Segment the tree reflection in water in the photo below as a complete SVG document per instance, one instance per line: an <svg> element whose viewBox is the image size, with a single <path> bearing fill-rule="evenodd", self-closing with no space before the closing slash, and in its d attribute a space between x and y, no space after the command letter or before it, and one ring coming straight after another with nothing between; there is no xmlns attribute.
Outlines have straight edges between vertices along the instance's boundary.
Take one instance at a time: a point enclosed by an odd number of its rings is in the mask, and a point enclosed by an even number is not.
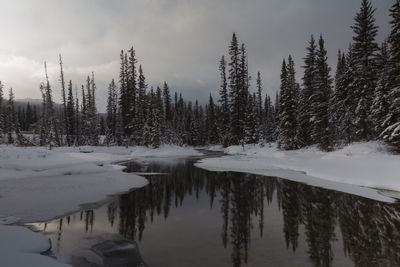
<svg viewBox="0 0 400 267"><path fill-rule="evenodd" d="M181 206L186 196L195 194L197 198L202 191L206 191L211 207L218 196L221 206L222 225L221 230L221 242L226 249L229 243L232 249L231 256L233 266L240 266L248 260L252 228L256 225L263 236L264 220L264 204L270 205L275 196L284 218L283 231L288 249L296 251L298 244L300 224L304 226L309 259L316 266L331 266L333 259L332 245L337 239L334 227L339 227L342 234L345 253L351 258L356 266L400 266L400 209L398 205L383 203L338 192L318 188L282 179L230 172L209 172L193 167L191 162L186 162L179 165L149 165L146 171L170 173L166 176L149 176L149 185L119 198L119 205L111 204L108 208L110 224L115 222L115 216L119 215L119 233L127 238L141 240L145 231L146 223L152 222L155 214L162 215L167 219L172 205L176 208ZM128 170L133 171L139 169L136 164L128 165Z"/></svg>

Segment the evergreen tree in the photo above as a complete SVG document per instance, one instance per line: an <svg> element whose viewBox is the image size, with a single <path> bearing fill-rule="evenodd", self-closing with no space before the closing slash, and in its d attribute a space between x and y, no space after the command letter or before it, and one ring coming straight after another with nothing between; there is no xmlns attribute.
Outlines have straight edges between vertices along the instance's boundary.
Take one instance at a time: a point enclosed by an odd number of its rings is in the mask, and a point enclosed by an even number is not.
<svg viewBox="0 0 400 267"><path fill-rule="evenodd" d="M70 146L70 140L68 127L69 125L67 113L67 104L66 93L64 75L63 66L61 54L59 54L60 73L61 93L62 97L63 113L63 123L64 121L63 128L63 135L65 132L67 141L68 146Z"/></svg>
<svg viewBox="0 0 400 267"><path fill-rule="evenodd" d="M259 134L257 126L258 123L257 118L258 108L256 104L256 96L254 93L253 97L250 93L247 100L246 112L245 131L244 139L245 137L245 143L251 143L253 144L258 142L259 140Z"/></svg>
<svg viewBox="0 0 400 267"><path fill-rule="evenodd" d="M164 109L165 118L166 122L170 122L172 119L171 99L170 95L170 91L168 86L166 82L164 82L163 91Z"/></svg>
<svg viewBox="0 0 400 267"><path fill-rule="evenodd" d="M268 95L266 95L265 100L264 109L265 109L264 113L265 123L265 140L270 143L271 142L275 140L276 123L276 119L275 108L272 104L271 99Z"/></svg>
<svg viewBox="0 0 400 267"><path fill-rule="evenodd" d="M52 97L52 91L48 77L47 70L47 65L45 61L44 65L45 69L45 83L40 84L40 88L42 95L42 119L40 131L41 141L41 145L49 145L50 149L55 145L59 146L60 144L58 129L56 120L55 115L54 105Z"/></svg>
<svg viewBox="0 0 400 267"><path fill-rule="evenodd" d="M394 147L393 148L400 152L400 1L396 0L395 4L391 7L390 12L392 19L390 22L392 29L388 41L390 45L390 55L388 71L388 78L387 89L389 93L390 104L387 116L383 124L387 128L380 134L381 138Z"/></svg>
<svg viewBox="0 0 400 267"><path fill-rule="evenodd" d="M89 144L93 146L94 146L98 145L100 128L96 105L95 96L96 86L94 78L94 73L92 73L92 75L91 80L88 76L87 92L88 100L87 105L88 103L87 111L88 119L87 124L88 128L88 132Z"/></svg>
<svg viewBox="0 0 400 267"><path fill-rule="evenodd" d="M285 150L289 150L296 149L296 112L295 93L294 64L290 55L289 58L288 65L286 65L285 59L282 64L280 93L279 124L278 147Z"/></svg>
<svg viewBox="0 0 400 267"><path fill-rule="evenodd" d="M75 88L75 121L76 137L74 141L75 142L74 145L79 145L81 142L82 135L81 120L80 103L79 105L78 90L76 86Z"/></svg>
<svg viewBox="0 0 400 267"><path fill-rule="evenodd" d="M129 103L127 108L128 112L126 116L127 125L125 125L127 136L128 134L131 143L137 143L138 134L135 130L136 121L137 117L136 114L137 108L136 104L137 96L137 75L136 66L137 60L135 51L132 46L128 52L129 56L128 60L126 64L127 71L126 76L127 74L127 84L126 95L129 99L127 102Z"/></svg>
<svg viewBox="0 0 400 267"><path fill-rule="evenodd" d="M106 123L107 129L106 140L107 144L114 143L116 142L116 130L117 124L118 96L117 87L113 78L108 89L107 110L107 114Z"/></svg>
<svg viewBox="0 0 400 267"><path fill-rule="evenodd" d="M263 108L262 93L262 81L260 72L257 73L257 78L256 82L257 86L257 97L255 103L256 101L257 107L257 123L258 124L253 127L257 127L258 136L260 140L266 139L265 138L265 134L266 130L265 126L266 126L266 115Z"/></svg>
<svg viewBox="0 0 400 267"><path fill-rule="evenodd" d="M33 105L33 110L32 119L33 125L31 126L35 128L32 129L35 131L37 126L38 126L37 124L39 119L38 116L36 104L34 107Z"/></svg>
<svg viewBox="0 0 400 267"><path fill-rule="evenodd" d="M345 70L342 77L341 85L343 86L345 94L343 104L339 103L344 107L345 111L343 115L342 126L338 129L341 133L342 139L348 144L355 140L356 127L355 122L355 111L357 106L357 102L355 80L354 74L356 71L356 63L354 55L354 46L350 44L348 52L345 59Z"/></svg>
<svg viewBox="0 0 400 267"><path fill-rule="evenodd" d="M335 141L338 141L344 138L343 134L345 127L344 123L345 121L346 110L349 109L345 106L347 94L345 82L346 66L346 58L344 52L343 54L339 49L338 54L338 60L336 69L335 80L335 90L332 95L331 102L332 103L330 111L331 115L332 133L335 137Z"/></svg>
<svg viewBox="0 0 400 267"><path fill-rule="evenodd" d="M3 111L3 87L4 87L1 81L0 82L0 144L2 141L2 135L4 132L4 115L5 115Z"/></svg>
<svg viewBox="0 0 400 267"><path fill-rule="evenodd" d="M88 121L88 111L87 96L85 92L84 86L82 84L81 88L82 98L81 108L80 129L81 138L80 139L80 145L87 145L88 143L88 138L87 138L89 134L88 131L88 125L87 127Z"/></svg>
<svg viewBox="0 0 400 267"><path fill-rule="evenodd" d="M100 127L99 125L100 129L100 135L105 135L105 124L104 117L102 116L100 116Z"/></svg>
<svg viewBox="0 0 400 267"><path fill-rule="evenodd" d="M310 134L312 130L312 121L311 121L313 113L312 108L311 97L317 89L317 48L313 35L311 35L311 39L307 48L307 54L304 60L304 66L303 87L300 93L299 101L298 128L297 139L300 146L307 146L313 143L312 137Z"/></svg>
<svg viewBox="0 0 400 267"><path fill-rule="evenodd" d="M7 104L6 119L5 124L6 122L6 126L7 138L8 144L13 144L14 142L14 138L13 136L17 129L16 128L16 117L14 103L14 94L12 88L10 88L9 92L9 96Z"/></svg>
<svg viewBox="0 0 400 267"><path fill-rule="evenodd" d="M66 129L67 133L67 142L68 146L71 146L74 142L76 134L76 130L75 128L76 124L75 119L75 105L73 97L72 86L72 82L70 79L68 89L68 96L66 106L66 117L67 125Z"/></svg>
<svg viewBox="0 0 400 267"><path fill-rule="evenodd" d="M200 130L199 119L200 121L199 114L199 107L198 102L196 99L195 104L193 110L192 120L190 122L189 129L189 133L191 142L190 145L196 146L200 145L200 137L199 139L200 134Z"/></svg>
<svg viewBox="0 0 400 267"><path fill-rule="evenodd" d="M152 87L148 96L149 101L146 113L147 115L147 120L143 132L144 145L149 146L156 148L160 147L161 141L161 134L162 104L161 91L159 87L155 93Z"/></svg>
<svg viewBox="0 0 400 267"><path fill-rule="evenodd" d="M370 119L370 109L377 81L376 54L378 50L378 46L375 40L377 34L378 28L375 24L374 14L375 10L372 5L368 0L362 0L362 4L360 10L355 17L355 24L351 27L356 35L353 37L354 45L354 62L356 65L356 70L354 74L355 97L356 103L355 116L356 136L358 140L369 140L372 136L370 129L371 120Z"/></svg>
<svg viewBox="0 0 400 267"><path fill-rule="evenodd" d="M245 116L245 110L243 110L242 100L243 86L243 73L240 66L243 66L243 59L241 59L241 52L239 48L239 44L235 34L235 32L232 37L231 43L229 49L230 60L229 65L229 85L230 89L229 94L230 100L231 126L232 140L232 144L240 144L243 140L243 122L244 124L243 116ZM242 55L243 58L246 55Z"/></svg>
<svg viewBox="0 0 400 267"><path fill-rule="evenodd" d="M229 101L227 87L226 66L226 62L224 56L222 56L219 67L221 83L219 94L220 97L219 102L221 108L220 110L219 123L218 121L219 127L218 127L220 134L219 140L226 148L229 144L230 140L230 132L229 128L230 122L230 116Z"/></svg>
<svg viewBox="0 0 400 267"><path fill-rule="evenodd" d="M131 111L131 97L130 93L128 89L128 62L127 55L122 49L120 56L121 63L119 79L120 87L119 94L120 92L119 100L119 104L121 116L121 120L123 131L124 137L130 136L130 131L131 115L130 117Z"/></svg>
<svg viewBox="0 0 400 267"><path fill-rule="evenodd" d="M139 65L139 72L138 89L137 110L137 118L136 123L137 127L136 131L138 135L141 139L137 142L142 145L143 143L143 128L145 124L147 115L146 112L146 92L147 86L141 65Z"/></svg>
<svg viewBox="0 0 400 267"><path fill-rule="evenodd" d="M317 88L314 92L311 98L312 102L313 115L312 124L312 137L314 141L318 145L321 150L327 151L332 148L331 131L330 133L329 113L328 111L331 92L331 86L332 80L330 76L330 68L327 62L327 52L324 45L324 41L321 35L319 42L319 47L316 53L316 65L317 69L316 78L316 82Z"/></svg>
<svg viewBox="0 0 400 267"><path fill-rule="evenodd" d="M207 134L208 140L206 141L210 144L218 144L219 139L218 136L217 122L216 113L216 108L211 94L210 92L209 101L209 102L207 106Z"/></svg>
<svg viewBox="0 0 400 267"><path fill-rule="evenodd" d="M170 91L168 86L166 82L164 82L162 94L164 111L163 109L163 111L165 122L164 120L163 131L163 138L165 143L170 143L174 140L174 136L172 128L172 118L173 120L171 101Z"/></svg>
<svg viewBox="0 0 400 267"><path fill-rule="evenodd" d="M32 108L29 102L28 102L26 107L26 111L25 115L26 125L25 124L26 130L32 130L32 125L33 125L35 121L34 120L34 116Z"/></svg>
<svg viewBox="0 0 400 267"><path fill-rule="evenodd" d="M372 118L375 134L376 132L378 136L384 130L383 123L388 112L389 108L389 101L388 97L389 93L387 90L388 86L389 57L389 51L388 46L386 42L384 42L381 47L381 51L379 59L380 59L379 66L380 64L380 77L377 86L375 90L371 114L372 114Z"/></svg>

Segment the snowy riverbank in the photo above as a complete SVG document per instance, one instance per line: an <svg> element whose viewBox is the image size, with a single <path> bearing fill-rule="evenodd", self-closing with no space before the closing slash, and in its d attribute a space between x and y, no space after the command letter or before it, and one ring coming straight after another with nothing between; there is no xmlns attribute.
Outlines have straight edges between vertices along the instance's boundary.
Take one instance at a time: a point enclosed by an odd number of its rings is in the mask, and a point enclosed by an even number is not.
<svg viewBox="0 0 400 267"><path fill-rule="evenodd" d="M262 175L279 177L291 180L302 182L316 186L345 192L382 201L393 201L388 192L383 193L375 189L382 189L400 192L400 156L389 153L383 144L376 142L356 143L333 152L321 152L315 147L292 151L279 151L274 143L270 146L261 147L256 145L246 145L244 151L241 146L228 147L224 152L230 155L215 159L209 158L201 160L196 166L213 171L230 171L245 172Z"/></svg>
<svg viewBox="0 0 400 267"><path fill-rule="evenodd" d="M11 266L55 266L57 262L46 256L37 254L51 248L48 240L39 234L35 234L23 227L13 226L5 226L3 224L32 222L48 220L80 208L80 205L94 203L105 200L108 196L135 188L144 186L148 183L145 178L132 174L122 172L123 167L112 163L116 162L145 157L176 157L197 156L202 154L192 148L172 146L163 146L157 149L150 149L143 147L106 147L56 148L50 151L46 148L31 147L23 148L1 145L0 151L0 265ZM27 242L30 245L21 245Z"/></svg>

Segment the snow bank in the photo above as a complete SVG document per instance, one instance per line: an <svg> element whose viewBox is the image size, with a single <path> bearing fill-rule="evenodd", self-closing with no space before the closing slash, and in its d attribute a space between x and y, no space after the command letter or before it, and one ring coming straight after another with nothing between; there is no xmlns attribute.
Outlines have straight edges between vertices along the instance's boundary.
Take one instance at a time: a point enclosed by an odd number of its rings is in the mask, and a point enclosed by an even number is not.
<svg viewBox="0 0 400 267"><path fill-rule="evenodd" d="M366 143L356 143L333 152L321 152L315 146L293 151L281 151L277 149L276 144L268 145L261 147L257 145L238 146L229 147L224 151L230 156L214 159L204 159L195 165L206 169L218 171L231 171L246 172L269 176L274 176L306 183L316 186L337 190L383 201L392 201L394 200L371 188L400 191L400 156L388 153L386 147L378 142L368 142Z"/></svg>
<svg viewBox="0 0 400 267"><path fill-rule="evenodd" d="M50 243L48 239L42 235L31 231L24 227L16 226L8 226L0 225L0 235L1 239L0 244L0 266L36 266L47 267L70 266L57 262L55 259L45 256L38 254L46 251L50 248Z"/></svg>

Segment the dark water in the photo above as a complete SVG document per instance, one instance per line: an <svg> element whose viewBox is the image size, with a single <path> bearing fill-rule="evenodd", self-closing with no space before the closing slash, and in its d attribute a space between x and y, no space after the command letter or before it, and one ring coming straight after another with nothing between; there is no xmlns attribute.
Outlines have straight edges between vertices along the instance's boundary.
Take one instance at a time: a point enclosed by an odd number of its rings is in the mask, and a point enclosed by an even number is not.
<svg viewBox="0 0 400 267"><path fill-rule="evenodd" d="M131 240L136 246L136 250L113 255L114 259L120 260L130 255L133 259L128 266L138 266L142 260L149 266L320 266L400 266L400 205L389 204L276 178L228 172L210 172L194 167L192 159L173 162L156 162L145 165L134 163L128 164L128 172L159 172L168 174L147 176L150 185L121 196L99 208L80 212L46 223L33 224L34 229L41 231L52 240L54 255L62 261L84 266L97 266L103 264L117 266L122 264L106 262L95 253L93 247L107 240Z"/></svg>

